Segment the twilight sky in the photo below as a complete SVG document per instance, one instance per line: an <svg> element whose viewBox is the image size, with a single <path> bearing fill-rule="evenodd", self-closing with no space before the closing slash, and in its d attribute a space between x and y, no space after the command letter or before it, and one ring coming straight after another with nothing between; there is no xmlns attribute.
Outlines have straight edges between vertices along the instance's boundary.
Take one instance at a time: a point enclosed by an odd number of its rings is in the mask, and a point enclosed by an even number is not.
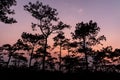
<svg viewBox="0 0 120 80"><path fill-rule="evenodd" d="M98 23L98 25L101 29L100 33L101 35L104 34L107 38L107 42L106 40L105 45L110 45L114 47L115 48L120 48L120 0L38 0L42 2L44 3L42 4L47 4L51 6L53 8L57 9L58 13L59 13L58 16L63 22L72 26L72 29L70 30L66 30L66 35L67 35L74 30L75 24L82 21L87 22L90 20L92 20ZM16 42L20 37L22 32L32 32L34 33L31 28L31 22L38 22L26 11L24 11L23 5L29 4L27 3L30 2L36 2L37 0L17 0L17 6L11 8L15 9L16 14L12 16L19 22L15 24L5 24L0 22L0 46L6 43L8 43L12 44Z"/></svg>

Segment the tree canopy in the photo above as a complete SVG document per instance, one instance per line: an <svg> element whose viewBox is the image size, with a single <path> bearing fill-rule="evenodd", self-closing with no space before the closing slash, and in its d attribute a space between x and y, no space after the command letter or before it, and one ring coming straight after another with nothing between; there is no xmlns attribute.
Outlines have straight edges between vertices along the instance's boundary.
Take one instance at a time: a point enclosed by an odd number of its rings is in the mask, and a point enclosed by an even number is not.
<svg viewBox="0 0 120 80"><path fill-rule="evenodd" d="M16 23L17 21L13 18L7 16L11 14L13 14L11 15L15 14L15 11L9 8L11 8L11 7L16 5L16 0L0 0L0 21L4 23L9 24Z"/></svg>

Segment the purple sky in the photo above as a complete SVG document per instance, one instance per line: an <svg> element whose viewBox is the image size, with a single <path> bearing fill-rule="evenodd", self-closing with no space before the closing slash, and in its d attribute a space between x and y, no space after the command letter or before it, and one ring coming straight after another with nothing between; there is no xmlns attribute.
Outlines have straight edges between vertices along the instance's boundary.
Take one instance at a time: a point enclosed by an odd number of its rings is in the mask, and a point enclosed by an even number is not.
<svg viewBox="0 0 120 80"><path fill-rule="evenodd" d="M92 20L98 23L98 25L101 29L101 30L100 34L104 34L107 38L107 40L105 43L105 45L110 45L114 47L115 48L120 48L120 12L120 0L38 0L44 3L42 4L49 4L51 7L56 8L59 14L58 17L59 15L60 20L64 21L63 22L68 24L72 26L72 29L70 30L66 30L66 35L68 35L74 30L75 24L82 21L87 22L90 20ZM8 43L12 44L16 42L20 37L22 32L33 32L31 28L31 22L37 22L28 12L24 11L23 5L29 4L27 3L30 2L36 2L36 0L17 0L17 6L13 7L13 9L15 9L16 14L12 16L19 22L15 24L5 24L0 22L0 46L6 43Z"/></svg>

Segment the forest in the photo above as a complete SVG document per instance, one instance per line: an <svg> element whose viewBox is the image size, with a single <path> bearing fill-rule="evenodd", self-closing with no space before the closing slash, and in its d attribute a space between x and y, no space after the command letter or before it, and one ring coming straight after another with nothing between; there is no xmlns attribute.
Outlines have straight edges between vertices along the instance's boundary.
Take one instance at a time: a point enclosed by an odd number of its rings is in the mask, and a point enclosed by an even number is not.
<svg viewBox="0 0 120 80"><path fill-rule="evenodd" d="M110 46L104 47L102 42L107 40L107 38L103 35L99 35L100 29L101 29L98 24L98 23L92 20L88 22L82 22L76 23L75 29L70 35L72 36L69 38L67 38L64 31L65 29L69 29L70 30L73 26L66 24L62 21L59 19L57 9L53 8L48 5L44 5L42 2L38 1L35 3L30 2L22 7L25 9L23 10L29 13L28 15L30 15L40 22L36 23L38 22L33 22L31 25L31 29L34 31L38 31L39 33L34 34L32 33L24 32L21 34L21 38L16 41L13 45L9 44L5 44L1 46L0 47L0 74L13 76L13 72L15 76L21 76L17 74L19 73L23 76L30 77L34 76L35 78L46 79L66 80L66 79L70 80L91 79L100 79L119 80L120 78L120 49L118 48L117 48L113 50L112 46ZM0 21L6 24L13 24L17 23L17 19L11 18L7 16L11 14L15 14L15 11L10 9L11 6L16 6L17 4L16 0L0 0ZM49 42L49 37L54 34L54 36L52 39L54 43L50 45L48 44ZM97 49L94 47L98 45L101 45L102 47L101 49ZM23 75L23 74L28 72L29 76ZM44 75L50 77L43 77Z"/></svg>

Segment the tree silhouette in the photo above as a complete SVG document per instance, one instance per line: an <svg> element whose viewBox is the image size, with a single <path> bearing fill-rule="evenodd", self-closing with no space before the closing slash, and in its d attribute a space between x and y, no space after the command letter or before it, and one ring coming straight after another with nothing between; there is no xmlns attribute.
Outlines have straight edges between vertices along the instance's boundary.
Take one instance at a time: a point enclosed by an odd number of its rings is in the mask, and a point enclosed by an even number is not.
<svg viewBox="0 0 120 80"><path fill-rule="evenodd" d="M52 33L57 31L62 30L67 27L68 29L69 25L67 25L60 21L57 25L52 24L57 22L59 18L57 17L58 13L56 9L52 8L48 5L43 5L43 3L38 1L35 3L33 3L29 2L29 4L24 6L24 9L29 12L30 12L33 17L39 21L39 23L37 24L32 23L32 26L33 30L37 30L35 29L36 25L40 30L43 36L45 37L44 50L43 65L43 70L45 70L45 61L46 55L45 57L47 50L48 38Z"/></svg>
<svg viewBox="0 0 120 80"><path fill-rule="evenodd" d="M72 52L71 48L72 48L71 44L73 44L69 41L71 40L67 38L65 38L63 42L63 49L67 50L68 53L67 53L69 57L71 50Z"/></svg>
<svg viewBox="0 0 120 80"><path fill-rule="evenodd" d="M50 52L46 52L49 54L45 57L47 57L46 62L47 65L46 66L48 70L53 70L54 72L55 68L55 60L58 58L53 57Z"/></svg>
<svg viewBox="0 0 120 80"><path fill-rule="evenodd" d="M3 47L0 47L0 67L2 67L4 63L4 56L3 58L4 54L3 51Z"/></svg>
<svg viewBox="0 0 120 80"><path fill-rule="evenodd" d="M115 62L117 61L118 65L120 62L120 49L116 48L111 55L112 61Z"/></svg>
<svg viewBox="0 0 120 80"><path fill-rule="evenodd" d="M94 62L93 62L95 66L95 70L103 70L104 69L105 70L103 67L107 65L107 63L110 63L106 60L108 59L111 58L113 54L112 49L112 47L111 46L107 46L107 47L104 48L104 46L100 51L96 51L93 59L94 59ZM105 59L106 57L107 59Z"/></svg>
<svg viewBox="0 0 120 80"><path fill-rule="evenodd" d="M15 58L10 61L12 62L14 67L19 68L20 67L20 63L22 63L22 61L28 62L27 61L27 59L22 55L25 53L16 53L18 52L14 53L15 54L11 57ZM23 58L24 58L24 59L23 60Z"/></svg>
<svg viewBox="0 0 120 80"><path fill-rule="evenodd" d="M15 47L9 44L5 44L1 47L3 47L3 49L8 51L8 58L9 56L7 63L7 67L8 67L11 59L13 55L16 50L13 48Z"/></svg>
<svg viewBox="0 0 120 80"><path fill-rule="evenodd" d="M118 48L116 48L111 55L112 61L113 63L117 63L115 67L116 67L118 73L119 71L120 73L120 49Z"/></svg>
<svg viewBox="0 0 120 80"><path fill-rule="evenodd" d="M38 44L40 46L41 45L41 41L44 41L44 36L42 35L36 34L34 35L30 33L23 32L21 36L25 44L26 43L28 46L29 44L29 49L31 50L30 54L29 67L31 67L31 62L33 58L34 50Z"/></svg>
<svg viewBox="0 0 120 80"><path fill-rule="evenodd" d="M76 72L77 68L79 68L80 64L79 66L80 62L79 64L79 56L71 55L66 55L68 56L64 56L62 59L64 63L63 64L64 68L65 66L65 71L69 73Z"/></svg>
<svg viewBox="0 0 120 80"><path fill-rule="evenodd" d="M25 43L20 39L16 40L18 41L12 46L14 46L14 50L16 50L12 56L12 57L15 59L11 61L13 62L15 67L19 67L20 63L26 63L27 62L27 58L25 57L24 56L25 53L22 53L22 50L26 51L24 50L29 50L29 48L27 44L23 44Z"/></svg>
<svg viewBox="0 0 120 80"><path fill-rule="evenodd" d="M83 23L85 22L77 23L76 25L74 33L72 33L72 35L73 39L77 39L81 42L78 42L81 44L83 51L85 55L86 64L86 68L88 71L88 58L87 47L93 46L97 44L101 44L100 43L101 40L105 40L107 39L103 36L101 36L97 38L98 33L100 30L100 28L98 27L96 22L93 22L92 20L90 21L88 22L90 23Z"/></svg>
<svg viewBox="0 0 120 80"><path fill-rule="evenodd" d="M41 69L42 65L41 64L43 63L44 49L45 48L42 47L38 48L35 52L37 53L33 55L33 57L35 60L35 62L33 66L34 66L34 68L38 70ZM52 56L50 52L46 52L46 59L45 60L46 64L45 65L46 69L52 70L50 69L54 70L54 61L56 58ZM51 46L47 46L48 50L50 47Z"/></svg>
<svg viewBox="0 0 120 80"><path fill-rule="evenodd" d="M8 24L16 23L17 21L13 18L8 17L8 15L13 14L15 14L14 10L9 9L11 8L9 7L17 5L16 4L16 0L0 0L0 21Z"/></svg>
<svg viewBox="0 0 120 80"><path fill-rule="evenodd" d="M65 40L66 40L63 32L60 32L53 38L54 42L54 47L60 46L58 47L60 47L59 58L59 69L61 72L61 64L62 52L62 48L65 42Z"/></svg>
<svg viewBox="0 0 120 80"><path fill-rule="evenodd" d="M35 52L37 53L35 54L33 54L33 59L35 59L35 62L33 66L34 66L34 68L38 70L39 69L41 69L42 59L43 59L44 51L43 47L38 48Z"/></svg>
<svg viewBox="0 0 120 80"><path fill-rule="evenodd" d="M7 51L8 56L7 67L8 67L12 57L15 58L16 54L16 51L23 50L27 50L28 48L29 47L25 44L23 44L22 40L19 39L16 43L12 45L8 44L4 44L2 47L3 51L3 54L5 52L6 53Z"/></svg>

